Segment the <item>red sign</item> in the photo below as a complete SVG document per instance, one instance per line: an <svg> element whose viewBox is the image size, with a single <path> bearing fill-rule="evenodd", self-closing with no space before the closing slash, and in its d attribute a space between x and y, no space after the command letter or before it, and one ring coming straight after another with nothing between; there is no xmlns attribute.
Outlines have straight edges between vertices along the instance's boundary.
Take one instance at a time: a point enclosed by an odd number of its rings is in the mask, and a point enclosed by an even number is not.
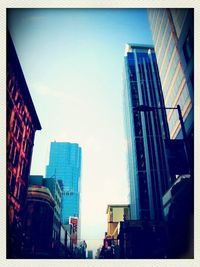
<svg viewBox="0 0 200 267"><path fill-rule="evenodd" d="M76 217L69 217L69 224L74 225L78 225L78 218Z"/></svg>
<svg viewBox="0 0 200 267"><path fill-rule="evenodd" d="M77 217L70 217L69 220L69 224L73 225L72 226L72 228L71 237L72 243L76 245L77 243L77 233L78 219Z"/></svg>

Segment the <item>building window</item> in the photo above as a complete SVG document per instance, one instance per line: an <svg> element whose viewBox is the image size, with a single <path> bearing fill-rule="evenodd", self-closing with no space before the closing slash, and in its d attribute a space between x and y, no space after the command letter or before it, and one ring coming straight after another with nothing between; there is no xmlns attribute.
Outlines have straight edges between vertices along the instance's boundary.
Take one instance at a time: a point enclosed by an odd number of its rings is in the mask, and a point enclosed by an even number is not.
<svg viewBox="0 0 200 267"><path fill-rule="evenodd" d="M17 103L18 99L18 97L19 93L17 91L14 97L15 102Z"/></svg>
<svg viewBox="0 0 200 267"><path fill-rule="evenodd" d="M12 162L14 166L16 166L18 162L19 158L19 152L15 147L15 150L13 158L13 162Z"/></svg>
<svg viewBox="0 0 200 267"><path fill-rule="evenodd" d="M25 139L24 139L22 143L22 148L24 152L26 151L26 147L27 143Z"/></svg>
<svg viewBox="0 0 200 267"><path fill-rule="evenodd" d="M7 173L8 184L10 185L11 184L12 174L12 173L9 169Z"/></svg>
<svg viewBox="0 0 200 267"><path fill-rule="evenodd" d="M22 141L22 128L21 127L17 127L17 139L20 144Z"/></svg>
<svg viewBox="0 0 200 267"><path fill-rule="evenodd" d="M20 176L22 176L24 167L24 160L22 160L21 165L20 172Z"/></svg>
<svg viewBox="0 0 200 267"><path fill-rule="evenodd" d="M10 181L10 185L9 189L10 187L10 191L13 195L15 187L16 179L15 175L12 174L11 183Z"/></svg>
<svg viewBox="0 0 200 267"><path fill-rule="evenodd" d="M14 134L15 130L17 123L15 119L15 117L12 122L12 126L11 129Z"/></svg>
<svg viewBox="0 0 200 267"><path fill-rule="evenodd" d="M18 97L17 100L17 107L20 111L22 105L22 101L21 97Z"/></svg>
<svg viewBox="0 0 200 267"><path fill-rule="evenodd" d="M13 157L14 149L14 145L12 141L11 141L10 145L8 147L8 151L9 159L12 159Z"/></svg>
<svg viewBox="0 0 200 267"><path fill-rule="evenodd" d="M14 82L13 78L11 78L8 84L8 89L10 92L11 97L15 98L16 92L16 86Z"/></svg>

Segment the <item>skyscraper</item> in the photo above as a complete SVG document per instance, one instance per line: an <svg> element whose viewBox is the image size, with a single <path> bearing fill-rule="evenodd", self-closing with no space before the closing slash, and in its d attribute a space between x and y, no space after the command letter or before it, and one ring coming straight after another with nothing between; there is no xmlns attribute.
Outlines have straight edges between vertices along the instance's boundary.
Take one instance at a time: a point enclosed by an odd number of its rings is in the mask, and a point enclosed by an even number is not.
<svg viewBox="0 0 200 267"><path fill-rule="evenodd" d="M80 188L81 166L81 149L78 144L65 142L51 142L49 164L46 168L46 178L55 177L62 180L63 184L62 208L61 211L61 222L64 224L68 224L70 215L71 216L80 218Z"/></svg>
<svg viewBox="0 0 200 267"><path fill-rule="evenodd" d="M162 218L163 214L162 207L162 196L169 186L170 182L170 178L164 139L169 138L169 134L165 110L154 110L145 112L137 109L138 106L143 105L154 107L163 107L164 103L155 53L153 47L143 45L127 44L125 54L124 93L124 104L126 128L128 151L128 166L130 185L130 199L131 219L149 219L153 220Z"/></svg>
<svg viewBox="0 0 200 267"><path fill-rule="evenodd" d="M166 107L175 107L179 104L181 108L187 135L191 142L193 139L194 129L193 106L194 84L194 24L194 13L193 9L178 8L174 9L166 9L164 8L160 9L148 9L149 20L151 28L153 41L154 43L155 49L163 92ZM172 139L181 137L182 133L180 124L176 110L168 110L167 115L168 121L169 123L170 135Z"/></svg>
<svg viewBox="0 0 200 267"><path fill-rule="evenodd" d="M168 107L175 107L180 104L186 134L183 136L183 128L180 123L176 110L168 110L167 117L169 124L170 135L173 141L180 141L176 139L182 138L185 144L187 159L187 165L189 165L189 174L188 179L177 179L170 189L168 190L163 198L164 212L167 219L169 227L168 232L170 236L169 244L169 257L179 257L186 253L189 258L194 258L194 221L194 182L193 178L194 164L194 86L194 9L183 8L167 9L163 9L148 9L149 20L151 28L155 51L157 57L165 104ZM183 167L186 164L182 163Z"/></svg>

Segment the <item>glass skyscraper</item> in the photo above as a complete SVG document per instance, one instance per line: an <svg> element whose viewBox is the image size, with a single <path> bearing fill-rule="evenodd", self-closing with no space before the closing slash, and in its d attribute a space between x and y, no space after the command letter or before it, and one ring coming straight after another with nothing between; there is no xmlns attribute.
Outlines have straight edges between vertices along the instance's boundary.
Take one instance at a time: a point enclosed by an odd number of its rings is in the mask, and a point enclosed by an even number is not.
<svg viewBox="0 0 200 267"><path fill-rule="evenodd" d="M131 44L127 44L125 54L124 90L124 105L128 152L128 166L130 186L130 199L131 219L136 220L155 220L163 218L162 203L162 196L168 188L170 184L170 176L168 166L164 140L169 138L169 132L165 110L161 109L160 110L144 111L135 109L142 104L151 107L163 107L164 103L161 85L158 70L156 58L154 50L152 46L139 45Z"/></svg>
<svg viewBox="0 0 200 267"><path fill-rule="evenodd" d="M164 97L166 107L175 107L180 104L187 135L193 140L194 129L193 106L194 84L194 40L194 13L193 9L178 8L172 9L160 8L162 9L148 9L149 20L151 28L153 41L154 43L160 76ZM177 110L168 110L167 115L171 138L173 139L182 137L182 133L180 123L177 112Z"/></svg>
<svg viewBox="0 0 200 267"><path fill-rule="evenodd" d="M58 142L54 141L56 142L51 142L50 152L49 163L46 168L46 178L55 177L58 179L61 179L63 183L63 194L62 201L61 218L61 222L68 225L70 216L75 217L80 217L80 188L81 166L81 149L78 144L74 143L64 142Z"/></svg>

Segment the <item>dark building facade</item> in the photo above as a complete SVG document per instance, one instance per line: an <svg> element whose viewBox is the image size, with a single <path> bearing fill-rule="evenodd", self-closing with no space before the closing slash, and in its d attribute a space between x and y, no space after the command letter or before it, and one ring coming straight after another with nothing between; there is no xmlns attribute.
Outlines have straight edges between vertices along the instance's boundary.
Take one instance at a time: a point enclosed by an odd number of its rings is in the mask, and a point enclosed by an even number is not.
<svg viewBox="0 0 200 267"><path fill-rule="evenodd" d="M193 209L194 211L193 200L193 185L192 180L190 175L180 175L176 180L172 187L167 191L163 198L164 213L166 222L168 227L168 236L167 241L168 245L167 252L169 258L194 258L194 216Z"/></svg>
<svg viewBox="0 0 200 267"><path fill-rule="evenodd" d="M133 220L127 220L120 223L120 232L118 236L119 241L120 245L120 258L131 259L144 259L167 258L167 230L166 223L162 221L155 221Z"/></svg>
<svg viewBox="0 0 200 267"><path fill-rule="evenodd" d="M30 175L29 178L29 186L35 185L44 186L48 188L49 190L50 191L55 203L53 221L52 241L55 250L58 253L59 246L60 242L61 214L61 207L62 191L61 186L57 179L55 178L45 178L41 175Z"/></svg>
<svg viewBox="0 0 200 267"><path fill-rule="evenodd" d="M137 108L142 105L153 107L164 107L164 102L157 64L155 53L152 46L129 44L126 47L125 57L124 94L124 104L126 128L128 151L128 164L130 187L130 198L131 220L159 220L163 218L162 197L169 187L170 181L170 177L164 140L169 138L169 134L166 113L163 109L144 112Z"/></svg>
<svg viewBox="0 0 200 267"><path fill-rule="evenodd" d="M35 131L42 129L32 100L18 59L14 46L9 33L7 35L7 216L7 231L8 257L19 257L21 244L20 242L21 238L20 234L22 221L21 220L24 209L24 204L26 199L28 184L28 178L30 171L31 161L35 135Z"/></svg>
<svg viewBox="0 0 200 267"><path fill-rule="evenodd" d="M47 258L51 257L52 253L52 241L53 223L54 209L55 203L50 191L47 187L35 185L33 185L28 188L28 192L27 197L23 222L24 238L23 243L22 258Z"/></svg>

